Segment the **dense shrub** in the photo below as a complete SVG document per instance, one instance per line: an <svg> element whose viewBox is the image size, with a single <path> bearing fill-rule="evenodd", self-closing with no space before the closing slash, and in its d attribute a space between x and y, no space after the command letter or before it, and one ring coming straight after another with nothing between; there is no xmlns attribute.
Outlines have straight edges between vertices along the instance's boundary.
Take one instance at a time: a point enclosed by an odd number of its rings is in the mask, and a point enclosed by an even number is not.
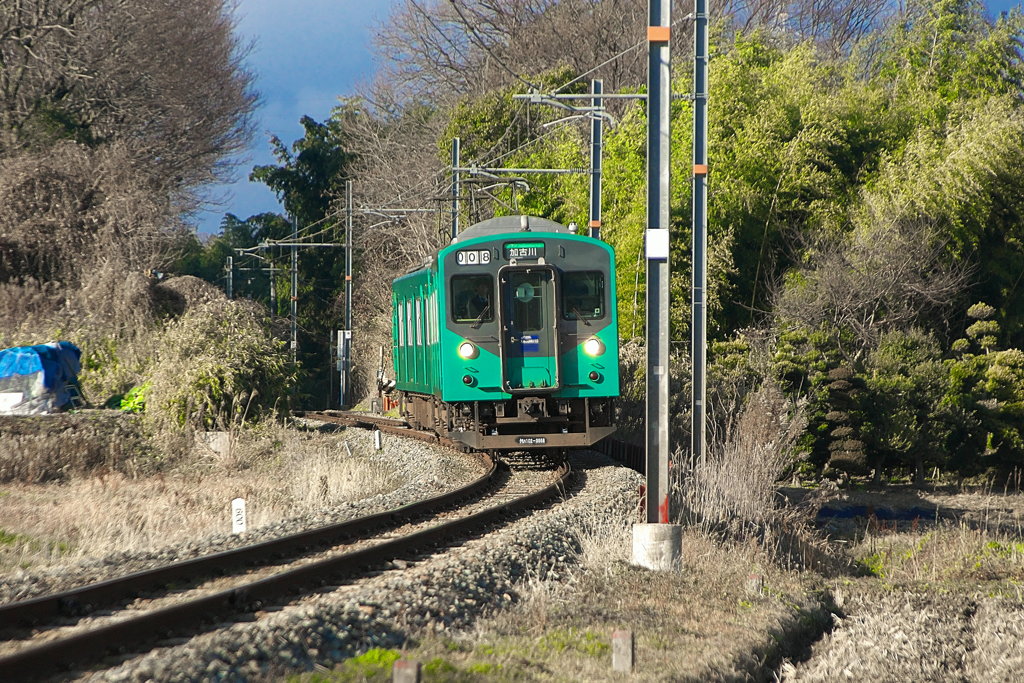
<svg viewBox="0 0 1024 683"><path fill-rule="evenodd" d="M247 421L281 413L287 409L287 398L295 385L295 376L283 342L273 338L268 332L270 325L261 309L248 302L209 301L187 311L179 318L169 323L161 336L154 366L149 374L151 385L146 398L146 415L148 424L159 429L174 429L186 427L201 429L227 429Z"/></svg>

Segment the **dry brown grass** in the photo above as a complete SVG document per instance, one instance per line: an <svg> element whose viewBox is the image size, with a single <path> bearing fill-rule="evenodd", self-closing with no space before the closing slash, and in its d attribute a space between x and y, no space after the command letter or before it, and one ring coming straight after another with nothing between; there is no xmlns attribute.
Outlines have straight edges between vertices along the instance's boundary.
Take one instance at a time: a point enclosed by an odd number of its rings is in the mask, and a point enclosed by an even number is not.
<svg viewBox="0 0 1024 683"><path fill-rule="evenodd" d="M0 569L52 566L120 551L142 551L230 530L230 501L238 496L246 499L249 529L312 511L392 490L403 483L402 477L375 455L366 433L317 434L264 426L263 432L250 432L238 437L227 454L217 455L200 447L189 457L150 476L138 477L112 470L67 479L60 486L30 483L8 483L0 487Z"/></svg>
<svg viewBox="0 0 1024 683"><path fill-rule="evenodd" d="M1017 681L1024 656L1019 648L1024 627L1024 549L1019 530L1007 533L1001 523L992 527L933 520L901 524L902 531L892 527L893 523L871 520L863 536L849 549L864 574L863 578L839 577L830 588L839 612L833 632L814 646L813 656L806 663L783 666L784 680L831 681L845 678L852 680L946 680ZM925 497L938 502L956 501L963 513L968 499L983 506L992 504L991 496L930 494ZM982 507L971 511L975 520L985 515ZM1019 505L1020 500L1005 500L1000 507Z"/></svg>
<svg viewBox="0 0 1024 683"><path fill-rule="evenodd" d="M1019 535L995 533L961 524L946 523L926 532L868 532L859 543L851 547L850 552L864 571L895 584L969 583L993 581L1006 581L1015 585L1024 582L1024 543Z"/></svg>
<svg viewBox="0 0 1024 683"><path fill-rule="evenodd" d="M738 521L760 525L776 510L778 501L778 483L800 459L794 447L807 422L801 411L794 408L775 384L767 383L750 396L735 422L727 431L721 443L710 443L707 459L680 470L683 515L693 515L683 521L704 525L706 529Z"/></svg>
<svg viewBox="0 0 1024 683"><path fill-rule="evenodd" d="M64 480L94 473L122 472L133 476L153 469L154 462L147 456L143 440L138 431L138 420L129 415L113 411L78 411L80 412L28 417L0 417L0 482L37 483L56 480Z"/></svg>
<svg viewBox="0 0 1024 683"><path fill-rule="evenodd" d="M788 504L778 492L780 481L786 478L803 456L796 450L796 443L806 424L802 406L791 404L774 384L766 383L749 395L738 415L717 439L708 444L708 455L703 462L690 462L680 452L675 456L680 463L673 471L672 504L679 522L703 535L734 543L754 543L772 556L773 561L794 567L834 571L846 564L829 547L826 541L808 522L816 508L818 496L810 496L797 506Z"/></svg>

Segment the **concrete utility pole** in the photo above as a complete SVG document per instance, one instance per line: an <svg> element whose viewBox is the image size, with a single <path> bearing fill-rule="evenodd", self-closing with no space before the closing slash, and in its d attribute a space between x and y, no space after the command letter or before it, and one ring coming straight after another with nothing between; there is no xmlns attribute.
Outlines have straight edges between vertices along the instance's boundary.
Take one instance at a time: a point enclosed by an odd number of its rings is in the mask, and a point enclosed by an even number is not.
<svg viewBox="0 0 1024 683"><path fill-rule="evenodd" d="M601 116L594 114L591 119L591 172L589 233L592 238L600 239L600 234L602 214L602 157L603 135L603 121ZM591 105L594 110L602 109L603 80L594 78L591 82L591 92L594 96Z"/></svg>
<svg viewBox="0 0 1024 683"><path fill-rule="evenodd" d="M339 356L340 373L339 402L342 407L347 407L351 405L351 352L352 330L352 298L353 290L352 267L352 239L353 217L352 192L352 180L346 180L345 188L346 204L345 263L345 310L344 329L339 340L340 358Z"/></svg>
<svg viewBox="0 0 1024 683"><path fill-rule="evenodd" d="M648 52L647 133L647 229L645 235L646 267L646 336L647 358L646 421L646 506L648 523L669 523L668 472L669 450L669 275L669 186L671 77L670 62L671 0L649 0Z"/></svg>
<svg viewBox="0 0 1024 683"><path fill-rule="evenodd" d="M298 290L298 249L297 244L291 244L291 279L290 302L291 338L291 345L292 359L293 363L297 362L297 351L298 347L297 338L297 312ZM297 237L297 223L295 234Z"/></svg>
<svg viewBox="0 0 1024 683"><path fill-rule="evenodd" d="M646 499L647 523L633 525L633 563L654 570L675 572L681 565L681 525L670 523L669 494L669 433L668 410L669 386L669 260L670 250L669 227L670 81L670 0L649 0L648 53L648 137L647 141L648 183L647 228L645 238L647 264L646 301L647 390L646 397L646 454L647 480Z"/></svg>
<svg viewBox="0 0 1024 683"><path fill-rule="evenodd" d="M452 161L452 220L451 237L454 241L459 232L459 217L460 183L460 138L454 137L452 143L452 151L451 155Z"/></svg>
<svg viewBox="0 0 1024 683"><path fill-rule="evenodd" d="M233 272L234 274L233 260L233 256L227 256L225 268L226 270L226 293L228 300L233 299Z"/></svg>
<svg viewBox="0 0 1024 683"><path fill-rule="evenodd" d="M692 445L691 458L693 463L703 462L706 457L706 345L707 311L706 298L707 263L707 192L706 177L708 172L707 159L707 63L708 59L707 12L707 0L695 0L693 125L692 238L693 269L692 284L691 358L692 362Z"/></svg>

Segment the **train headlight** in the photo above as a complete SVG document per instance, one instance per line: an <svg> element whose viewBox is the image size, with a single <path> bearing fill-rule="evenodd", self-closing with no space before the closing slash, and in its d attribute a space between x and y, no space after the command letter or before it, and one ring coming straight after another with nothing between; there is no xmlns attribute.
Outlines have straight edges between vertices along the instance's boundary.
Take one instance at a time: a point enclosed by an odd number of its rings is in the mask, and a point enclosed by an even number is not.
<svg viewBox="0 0 1024 683"><path fill-rule="evenodd" d="M604 353L605 349L604 343L599 339L595 337L591 337L583 343L583 349L586 354L595 357Z"/></svg>
<svg viewBox="0 0 1024 683"><path fill-rule="evenodd" d="M468 341L463 341L458 348L458 353L460 357L467 360L472 359L477 357L479 352L477 346Z"/></svg>

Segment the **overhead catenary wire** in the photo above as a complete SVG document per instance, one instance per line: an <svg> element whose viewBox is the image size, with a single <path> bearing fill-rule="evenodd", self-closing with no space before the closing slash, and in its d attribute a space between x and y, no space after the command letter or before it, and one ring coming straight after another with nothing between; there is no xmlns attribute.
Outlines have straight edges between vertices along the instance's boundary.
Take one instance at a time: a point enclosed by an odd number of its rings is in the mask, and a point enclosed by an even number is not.
<svg viewBox="0 0 1024 683"><path fill-rule="evenodd" d="M451 6L467 29L470 40L489 55L501 68L535 92L540 92L540 87L517 73L493 51L455 1L449 0ZM559 130L550 130L543 134L530 139L492 158L489 154L499 147L518 122L522 114L520 109L499 140L494 143L478 164L482 167L488 167L556 134ZM548 93L554 95L619 59L641 48L647 41L641 40L615 54L589 70L567 81ZM441 170L409 187L395 201L406 203L405 198L419 196L425 187L432 185L436 188L444 187L442 178L446 171ZM307 231L342 215L345 210L340 208L331 211L321 218L303 227L295 237L304 240L314 238L329 231L334 226L324 226L321 230L311 233ZM464 58L464 52L443 30L416 0L409 1L448 44ZM672 26L694 18L691 13L672 22ZM388 206L377 207L384 211L390 210ZM423 211L433 211L437 209L427 208ZM566 107L575 110L584 108Z"/></svg>
<svg viewBox="0 0 1024 683"><path fill-rule="evenodd" d="M642 39L632 46L625 49L596 66L568 81L551 92L552 95L559 93L570 85L594 73L600 69L647 44L648 40ZM694 14L690 13L672 22L669 26L674 27L678 24L693 19Z"/></svg>

